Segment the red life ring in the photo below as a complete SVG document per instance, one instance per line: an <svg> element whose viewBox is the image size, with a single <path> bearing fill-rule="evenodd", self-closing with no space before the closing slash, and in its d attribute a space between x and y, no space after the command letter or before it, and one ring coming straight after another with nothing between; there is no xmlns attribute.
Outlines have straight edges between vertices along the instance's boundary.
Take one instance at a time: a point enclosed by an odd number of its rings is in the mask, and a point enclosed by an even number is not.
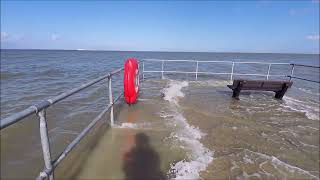
<svg viewBox="0 0 320 180"><path fill-rule="evenodd" d="M124 66L124 94L125 100L128 104L132 104L136 102L139 94L139 70L138 63L137 59L133 58L130 58L126 60Z"/></svg>

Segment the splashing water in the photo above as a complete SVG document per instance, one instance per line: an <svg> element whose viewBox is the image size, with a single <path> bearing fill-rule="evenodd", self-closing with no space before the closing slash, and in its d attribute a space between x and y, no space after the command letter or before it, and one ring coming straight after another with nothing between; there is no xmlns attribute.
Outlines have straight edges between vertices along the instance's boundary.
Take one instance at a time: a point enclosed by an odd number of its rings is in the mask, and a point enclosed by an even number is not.
<svg viewBox="0 0 320 180"><path fill-rule="evenodd" d="M319 116L320 114L318 106L318 104L315 104L315 106L311 106L310 103L310 102L301 101L287 96L284 97L285 103L286 104L281 106L286 107L292 110L305 113L308 119L315 120L319 120Z"/></svg>
<svg viewBox="0 0 320 180"><path fill-rule="evenodd" d="M181 82L175 81L171 81L168 88L166 88L163 90L163 94L166 96L163 98L171 103L175 103L174 104L178 105L178 99L184 97L184 93L180 90L183 88L188 86L189 85L188 82L185 81Z"/></svg>
<svg viewBox="0 0 320 180"><path fill-rule="evenodd" d="M188 82L171 81L168 87L163 90L164 95L165 95L164 99L170 102L170 107L173 112L173 114L170 119L172 119L174 126L178 127L176 131L171 134L171 138L173 138L183 144L180 147L188 151L188 159L185 159L171 165L170 173L175 174L175 179L197 179L200 177L199 173L205 170L208 165L213 159L213 153L200 142L201 138L206 135L201 132L199 128L191 125L187 122L187 120L179 110L179 98L185 97L181 89L188 86Z"/></svg>

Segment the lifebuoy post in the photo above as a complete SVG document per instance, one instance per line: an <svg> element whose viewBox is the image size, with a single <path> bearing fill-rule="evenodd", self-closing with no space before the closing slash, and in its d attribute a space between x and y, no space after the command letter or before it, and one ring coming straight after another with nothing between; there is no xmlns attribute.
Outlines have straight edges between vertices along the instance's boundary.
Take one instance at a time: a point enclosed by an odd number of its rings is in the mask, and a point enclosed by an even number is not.
<svg viewBox="0 0 320 180"><path fill-rule="evenodd" d="M124 82L123 80L124 88L124 94L125 100L127 103L128 104L133 104L136 102L139 95L139 71L138 60L134 58L129 58L125 61L124 68Z"/></svg>

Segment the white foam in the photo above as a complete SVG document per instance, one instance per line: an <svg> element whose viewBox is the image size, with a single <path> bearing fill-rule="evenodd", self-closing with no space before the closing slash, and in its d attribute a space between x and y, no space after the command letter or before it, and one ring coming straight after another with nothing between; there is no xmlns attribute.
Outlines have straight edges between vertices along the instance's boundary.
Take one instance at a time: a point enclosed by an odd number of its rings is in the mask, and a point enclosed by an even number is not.
<svg viewBox="0 0 320 180"><path fill-rule="evenodd" d="M248 164L254 164L254 161L251 160L245 152L245 156L243 158L244 162Z"/></svg>
<svg viewBox="0 0 320 180"><path fill-rule="evenodd" d="M51 133L66 134L74 135L78 135L79 133L75 131L63 129L60 127L56 127L54 128L48 131L50 132L47 133L51 134Z"/></svg>
<svg viewBox="0 0 320 180"><path fill-rule="evenodd" d="M179 98L184 97L183 91L181 91L183 87L187 87L189 83L185 82L171 81L168 87L163 90L164 95L165 95L164 99L170 102L170 108L174 113L169 116L162 116L165 117L171 117L173 126L177 129L175 132L171 133L171 137L181 142L180 148L188 150L188 158L171 165L170 172L175 174L175 179L197 179L200 177L199 173L207 168L208 164L213 160L213 153L200 142L200 140L205 134L200 131L199 128L193 126L189 124L185 118L179 110Z"/></svg>
<svg viewBox="0 0 320 180"><path fill-rule="evenodd" d="M235 170L236 169L241 168L233 161L231 161L232 166L231 166L230 170L231 172Z"/></svg>
<svg viewBox="0 0 320 180"><path fill-rule="evenodd" d="M313 95L315 95L319 96L320 94L320 93L316 93L311 91L310 89L298 88L300 91Z"/></svg>
<svg viewBox="0 0 320 180"><path fill-rule="evenodd" d="M282 99L284 99L285 105L282 105L283 107L288 108L292 110L300 112L304 112L308 119L315 120L319 120L319 114L320 116L319 108L319 104L314 104L313 102L311 106L311 103L306 101L302 101L286 96Z"/></svg>
<svg viewBox="0 0 320 180"><path fill-rule="evenodd" d="M317 146L304 143L301 141L298 142L304 146L314 148L320 148Z"/></svg>
<svg viewBox="0 0 320 180"><path fill-rule="evenodd" d="M216 87L226 87L229 83L230 85L230 81L217 79L213 79L215 80L198 81L194 82L197 86Z"/></svg>
<svg viewBox="0 0 320 180"><path fill-rule="evenodd" d="M165 96L164 99L172 103L173 103L177 104L178 100L178 98L184 97L184 95L181 90L183 87L187 87L188 86L188 82L186 81L181 82L175 81L170 81L169 87L164 89L162 91Z"/></svg>
<svg viewBox="0 0 320 180"><path fill-rule="evenodd" d="M279 133L288 133L292 134L295 138L299 135L293 131L289 129L289 130L286 131L286 130L279 131Z"/></svg>
<svg viewBox="0 0 320 180"><path fill-rule="evenodd" d="M251 175L247 174L244 170L242 173L242 177L236 177L237 180L247 179L251 179L251 177L255 177L259 179L261 179L261 178L260 174L256 173L250 174Z"/></svg>
<svg viewBox="0 0 320 180"><path fill-rule="evenodd" d="M277 158L276 157L267 155L262 153L251 151L247 149L245 149L245 153L248 152L257 155L262 158L266 160L271 161L273 166L278 170L280 171L280 168L278 167L282 167L284 168L288 171L291 172L295 172L306 175L310 177L315 179L319 179L318 177L312 174L308 171L302 169L298 167L294 166L282 161Z"/></svg>
<svg viewBox="0 0 320 180"><path fill-rule="evenodd" d="M307 128L317 131L320 131L318 130L320 129L309 126L304 126L298 125L297 127L306 129Z"/></svg>
<svg viewBox="0 0 320 180"><path fill-rule="evenodd" d="M137 100L142 101L152 101L152 99L146 99L140 98Z"/></svg>
<svg viewBox="0 0 320 180"><path fill-rule="evenodd" d="M120 125L115 125L115 128L125 128L134 129L138 128L137 124L133 123L123 123Z"/></svg>

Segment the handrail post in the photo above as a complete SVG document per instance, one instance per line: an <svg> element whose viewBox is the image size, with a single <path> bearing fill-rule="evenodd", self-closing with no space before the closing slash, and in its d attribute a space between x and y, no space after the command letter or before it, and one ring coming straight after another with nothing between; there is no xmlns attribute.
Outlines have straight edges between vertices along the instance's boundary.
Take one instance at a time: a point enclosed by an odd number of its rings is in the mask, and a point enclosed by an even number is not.
<svg viewBox="0 0 320 180"><path fill-rule="evenodd" d="M144 61L142 61L142 70L143 68L142 72L143 82L144 80Z"/></svg>
<svg viewBox="0 0 320 180"><path fill-rule="evenodd" d="M162 74L161 78L164 79L164 74L163 76L164 72L164 60L162 60L162 68L161 72Z"/></svg>
<svg viewBox="0 0 320 180"><path fill-rule="evenodd" d="M234 80L233 79L234 68L235 62L232 62L232 67L230 77L230 81Z"/></svg>
<svg viewBox="0 0 320 180"><path fill-rule="evenodd" d="M292 64L291 72L289 81L291 81L294 71L294 68L295 64Z"/></svg>
<svg viewBox="0 0 320 180"><path fill-rule="evenodd" d="M111 105L110 114L110 126L113 127L114 123L114 116L113 112L114 114L113 109L114 111L113 105L114 101L113 103L112 87L111 84L112 86L112 81L111 74L110 74L108 79L109 95L109 104Z"/></svg>
<svg viewBox="0 0 320 180"><path fill-rule="evenodd" d="M268 67L268 70L266 79L267 79L268 81L270 72L271 66L271 62Z"/></svg>
<svg viewBox="0 0 320 180"><path fill-rule="evenodd" d="M52 168L52 163L51 159L50 146L49 142L47 126L46 119L46 114L45 110L46 109L42 110L37 114L39 117L40 132L41 142L42 147L43 155L45 166L46 169L51 170ZM53 180L54 179L53 172L53 170L51 174L49 174L49 180Z"/></svg>
<svg viewBox="0 0 320 180"><path fill-rule="evenodd" d="M197 61L196 64L196 79L197 81L198 73L198 65L199 61Z"/></svg>

